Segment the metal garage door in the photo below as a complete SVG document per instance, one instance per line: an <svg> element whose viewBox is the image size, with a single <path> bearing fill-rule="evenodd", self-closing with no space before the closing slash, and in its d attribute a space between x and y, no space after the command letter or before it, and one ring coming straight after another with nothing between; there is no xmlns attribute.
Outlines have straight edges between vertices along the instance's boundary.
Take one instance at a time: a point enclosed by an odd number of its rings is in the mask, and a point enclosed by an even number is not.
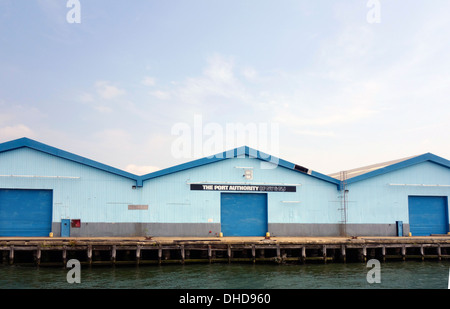
<svg viewBox="0 0 450 309"><path fill-rule="evenodd" d="M414 236L428 236L432 234L447 234L449 225L448 218L448 214L447 197L425 196L408 196L410 232Z"/></svg>
<svg viewBox="0 0 450 309"><path fill-rule="evenodd" d="M52 190L30 190L8 189L0 189L0 236L48 236L51 230L52 218Z"/></svg>
<svg viewBox="0 0 450 309"><path fill-rule="evenodd" d="M224 236L264 236L267 231L268 226L267 209L267 194L232 193L221 193L221 231Z"/></svg>

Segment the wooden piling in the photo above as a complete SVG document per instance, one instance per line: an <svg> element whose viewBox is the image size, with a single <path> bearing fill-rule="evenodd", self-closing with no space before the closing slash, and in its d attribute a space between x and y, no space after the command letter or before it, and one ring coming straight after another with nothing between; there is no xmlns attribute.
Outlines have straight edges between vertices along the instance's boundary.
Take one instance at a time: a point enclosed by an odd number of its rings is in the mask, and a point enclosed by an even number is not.
<svg viewBox="0 0 450 309"><path fill-rule="evenodd" d="M181 260L182 264L184 264L185 258L185 254L184 245L182 245L180 246Z"/></svg>
<svg viewBox="0 0 450 309"><path fill-rule="evenodd" d="M341 259L345 264L346 260L346 247L345 245L341 245Z"/></svg>
<svg viewBox="0 0 450 309"><path fill-rule="evenodd" d="M212 250L211 245L208 245L208 258L210 264L212 261Z"/></svg>
<svg viewBox="0 0 450 309"><path fill-rule="evenodd" d="M362 248L362 258L363 262L366 262L367 260L367 248L368 247L364 246Z"/></svg>
<svg viewBox="0 0 450 309"><path fill-rule="evenodd" d="M62 251L62 256L63 266L66 266L67 262L67 248L64 244Z"/></svg>
<svg viewBox="0 0 450 309"><path fill-rule="evenodd" d="M9 264L11 264L11 266L14 262L14 245L12 245L10 246L9 255Z"/></svg>
<svg viewBox="0 0 450 309"><path fill-rule="evenodd" d="M136 264L139 265L141 256L141 247L142 246L138 245L136 247Z"/></svg>
<svg viewBox="0 0 450 309"><path fill-rule="evenodd" d="M254 264L256 261L256 251L254 243L252 246L252 251L251 249L252 255L252 259Z"/></svg>
<svg viewBox="0 0 450 309"><path fill-rule="evenodd" d="M111 248L111 262L113 265L117 263L116 262L117 250L116 245L113 245Z"/></svg>
<svg viewBox="0 0 450 309"><path fill-rule="evenodd" d="M87 250L87 256L88 264L91 265L92 263L92 245L88 245Z"/></svg>
<svg viewBox="0 0 450 309"><path fill-rule="evenodd" d="M39 245L36 249L36 265L38 266L40 265L41 257L41 249Z"/></svg>
<svg viewBox="0 0 450 309"><path fill-rule="evenodd" d="M304 263L308 261L321 261L325 263L336 260L343 262L365 262L369 258L382 258L384 262L389 259L450 259L450 238L433 239L429 241L425 238L413 240L406 238L356 240L345 239L326 242L326 238L317 241L312 239L297 241L291 240L283 242L271 236L270 240L265 239L253 241L210 239L206 239L199 241L181 240L175 241L141 241L114 239L64 240L57 239L31 240L0 240L0 262L13 264L18 263L33 263L37 265L66 264L68 257L80 259L83 264L95 265L100 264L134 264L189 263L236 262L256 263L263 262L288 263ZM24 250L31 254L23 254Z"/></svg>
<svg viewBox="0 0 450 309"><path fill-rule="evenodd" d="M280 249L280 245L278 243L276 246L276 250L277 262L280 263L281 261Z"/></svg>

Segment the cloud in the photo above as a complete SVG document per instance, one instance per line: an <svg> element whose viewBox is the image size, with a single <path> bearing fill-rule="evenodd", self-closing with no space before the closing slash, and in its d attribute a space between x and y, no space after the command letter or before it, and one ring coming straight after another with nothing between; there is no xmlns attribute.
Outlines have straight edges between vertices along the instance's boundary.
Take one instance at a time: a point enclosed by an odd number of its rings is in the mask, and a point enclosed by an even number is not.
<svg viewBox="0 0 450 309"><path fill-rule="evenodd" d="M94 102L94 98L93 98L92 94L85 92L83 92L83 93L79 95L79 98L82 102L87 103Z"/></svg>
<svg viewBox="0 0 450 309"><path fill-rule="evenodd" d="M156 166L144 165L140 165L130 164L126 166L125 171L129 172L133 174L139 175L143 175L154 172L160 170L160 168Z"/></svg>
<svg viewBox="0 0 450 309"><path fill-rule="evenodd" d="M95 108L94 109L101 113L110 113L114 110L108 106L102 105L97 105L93 107Z"/></svg>
<svg viewBox="0 0 450 309"><path fill-rule="evenodd" d="M215 55L207 58L207 65L204 69L202 75L198 77L188 77L175 91L178 98L183 101L192 104L197 104L206 103L206 100L211 97L218 97L241 102L247 102L251 97L245 86L237 79L234 73L235 64L233 57L225 57L216 53Z"/></svg>
<svg viewBox="0 0 450 309"><path fill-rule="evenodd" d="M249 81L256 81L258 77L258 73L257 72L254 68L250 67L246 67L241 70L242 75Z"/></svg>
<svg viewBox="0 0 450 309"><path fill-rule="evenodd" d="M125 94L125 90L119 88L110 84L110 82L106 81L96 81L95 86L96 90L100 97L104 99L109 100L113 99Z"/></svg>
<svg viewBox="0 0 450 309"><path fill-rule="evenodd" d="M233 71L234 65L234 61L230 56L228 59L218 54L215 55L207 59L208 65L203 72L205 76L218 83L233 83L235 79Z"/></svg>
<svg viewBox="0 0 450 309"><path fill-rule="evenodd" d="M126 91L117 87L113 85L108 81L97 81L94 85L95 93L85 92L87 91L82 92L78 97L79 101L86 104L90 105L92 108L101 113L110 113L113 111L113 107L111 105L111 101L125 95ZM127 104L130 105L129 101Z"/></svg>
<svg viewBox="0 0 450 309"><path fill-rule="evenodd" d="M3 140L11 140L19 138L26 137L33 138L35 135L33 131L30 128L25 125L21 124L18 125L1 127L0 130L0 139Z"/></svg>
<svg viewBox="0 0 450 309"><path fill-rule="evenodd" d="M156 83L156 79L153 77L147 77L149 76L145 77L144 78L141 82L143 85L148 86L155 86Z"/></svg>
<svg viewBox="0 0 450 309"><path fill-rule="evenodd" d="M171 98L171 96L170 92L166 92L158 90L156 91L154 91L150 92L150 94L159 99L163 100L167 100Z"/></svg>
<svg viewBox="0 0 450 309"><path fill-rule="evenodd" d="M305 129L306 130L295 130L294 133L300 135L312 136L317 137L334 137L337 135L332 131L321 131Z"/></svg>
<svg viewBox="0 0 450 309"><path fill-rule="evenodd" d="M120 129L106 129L101 131L94 133L93 137L101 142L106 145L112 145L119 144L122 142L129 141L131 136L130 135L126 130Z"/></svg>

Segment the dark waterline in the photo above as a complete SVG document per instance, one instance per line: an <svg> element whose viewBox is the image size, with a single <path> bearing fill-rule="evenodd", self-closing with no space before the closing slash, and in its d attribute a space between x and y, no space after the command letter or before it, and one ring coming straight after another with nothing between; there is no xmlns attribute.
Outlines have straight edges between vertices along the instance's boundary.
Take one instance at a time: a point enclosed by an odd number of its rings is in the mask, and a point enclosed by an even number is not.
<svg viewBox="0 0 450 309"><path fill-rule="evenodd" d="M172 265L157 266L121 267L81 267L81 283L67 283L67 269L59 268L6 265L0 266L0 289L58 289L71 288L92 289L98 288L107 289L381 289L448 289L450 261L424 261L408 261L406 262L391 262L381 263L381 283L368 283L366 277L371 268L362 263L348 263L312 264L300 265L220 264Z"/></svg>

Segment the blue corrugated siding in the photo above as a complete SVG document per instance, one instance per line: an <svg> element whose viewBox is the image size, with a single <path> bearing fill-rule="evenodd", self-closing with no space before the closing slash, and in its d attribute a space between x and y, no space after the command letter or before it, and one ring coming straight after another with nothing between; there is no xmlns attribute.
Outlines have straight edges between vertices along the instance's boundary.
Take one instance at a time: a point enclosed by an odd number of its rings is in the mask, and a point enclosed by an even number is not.
<svg viewBox="0 0 450 309"><path fill-rule="evenodd" d="M11 151L0 153L0 188L31 189L44 189L53 190L53 222L59 222L64 218L80 219L84 222L141 222L149 214L147 210L135 211L128 211L128 204L141 204L139 189L131 189L137 183L132 180L94 168L27 148L22 148Z"/></svg>
<svg viewBox="0 0 450 309"><path fill-rule="evenodd" d="M52 190L22 190L0 189L0 236L48 236L51 230L52 216Z"/></svg>
<svg viewBox="0 0 450 309"><path fill-rule="evenodd" d="M229 159L145 181L143 187L134 189L135 181L32 149L22 148L11 151L0 153L0 180L0 188L35 189L46 189L53 190L53 222L60 222L64 218L79 219L83 222L104 222L108 223L121 222L202 223L220 223L220 192L191 191L189 183L205 182L209 183L288 184L297 185L297 193L268 193L268 223L335 223L340 219L338 193L336 185L279 166L277 167L253 158L239 158ZM246 181L243 176L243 169L238 167L253 167L254 179ZM130 204L148 205L148 210L127 210ZM25 175L38 177L19 177ZM54 176L65 176L58 179Z"/></svg>
<svg viewBox="0 0 450 309"><path fill-rule="evenodd" d="M427 196L450 196L450 187L446 186L435 186L438 185L450 185L450 176L449 169L428 161L415 165L348 185L348 223L384 223L395 224L396 221L403 221L404 224L409 224L408 203L408 196L416 195ZM433 186L420 186L421 184L431 185Z"/></svg>
<svg viewBox="0 0 450 309"><path fill-rule="evenodd" d="M410 231L414 236L428 236L432 234L446 234L448 231L448 220L447 197L426 196L409 196L408 201L409 209Z"/></svg>
<svg viewBox="0 0 450 309"><path fill-rule="evenodd" d="M0 188L21 189L52 190L53 194L52 209L52 222L59 222L63 219L81 219L81 223L94 222L117 223L121 222L142 223L221 223L221 191L190 191L190 183L274 184L296 185L296 192L267 192L267 224L337 224L341 222L340 195L336 185L301 173L252 158L242 157L224 160L144 181L143 187L131 188L137 184L134 180L28 148L21 148L14 150L0 153ZM414 195L435 196L450 196L450 187L426 186L392 186L388 184L450 184L449 168L430 162L424 162L357 182L348 185L348 223L363 224L394 224L399 220L409 225L408 208L408 196ZM246 180L243 176L244 166L253 169L253 180ZM148 209L138 210L127 210L130 204L148 205Z"/></svg>
<svg viewBox="0 0 450 309"><path fill-rule="evenodd" d="M336 223L340 217L337 186L333 184L279 166L269 170L259 159L250 158L234 158L206 165L145 181L142 190L142 202L149 205L149 222L160 222L177 223L186 222L191 223L195 222L202 223L221 223L220 212L221 191L190 191L190 183L229 183L240 184L244 183L251 184L286 184L297 185L297 192L267 193L268 205L268 223ZM244 171L243 167L248 167L253 169L253 180L245 180L243 176Z"/></svg>

